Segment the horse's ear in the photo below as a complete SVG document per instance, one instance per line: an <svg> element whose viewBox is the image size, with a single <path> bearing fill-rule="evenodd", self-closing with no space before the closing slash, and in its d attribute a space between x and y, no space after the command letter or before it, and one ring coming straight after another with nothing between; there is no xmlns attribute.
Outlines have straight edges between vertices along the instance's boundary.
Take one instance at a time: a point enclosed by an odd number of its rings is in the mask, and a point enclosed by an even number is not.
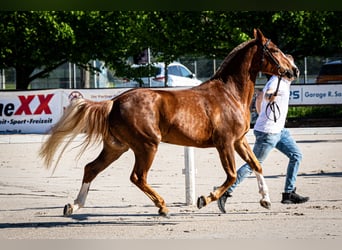
<svg viewBox="0 0 342 250"><path fill-rule="evenodd" d="M257 39L257 29L254 28L253 30L254 38Z"/></svg>
<svg viewBox="0 0 342 250"><path fill-rule="evenodd" d="M265 39L264 35L263 34L260 29L254 29L254 38L262 42L262 44Z"/></svg>

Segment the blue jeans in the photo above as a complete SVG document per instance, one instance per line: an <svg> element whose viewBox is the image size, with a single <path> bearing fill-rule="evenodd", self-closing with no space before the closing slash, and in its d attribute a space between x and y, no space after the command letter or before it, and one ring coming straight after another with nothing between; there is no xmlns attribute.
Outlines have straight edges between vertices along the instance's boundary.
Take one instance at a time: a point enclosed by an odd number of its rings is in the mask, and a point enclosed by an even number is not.
<svg viewBox="0 0 342 250"><path fill-rule="evenodd" d="M295 141L291 136L288 129L284 128L281 132L276 134L266 133L254 130L254 134L256 138L255 144L253 148L253 151L256 157L259 161L261 165L272 149L275 148L284 154L289 158L289 162L287 167L287 171L284 192L291 192L295 190L296 179L300 162L302 158L302 154ZM248 176L252 174L252 170L247 163L241 166L237 172L237 180L227 191L231 193L236 187L240 183Z"/></svg>

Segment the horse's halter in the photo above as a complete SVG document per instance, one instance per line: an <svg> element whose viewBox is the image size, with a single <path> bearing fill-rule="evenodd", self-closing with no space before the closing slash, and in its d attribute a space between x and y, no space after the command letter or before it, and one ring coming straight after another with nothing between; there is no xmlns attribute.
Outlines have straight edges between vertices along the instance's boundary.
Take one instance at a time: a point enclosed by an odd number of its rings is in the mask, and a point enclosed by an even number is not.
<svg viewBox="0 0 342 250"><path fill-rule="evenodd" d="M261 65L263 65L264 61L264 57L266 53L272 61L277 66L279 75L278 78L278 82L276 90L272 95L274 96L278 96L277 95L282 77L283 76L288 72L285 69L282 73L281 70L282 68L278 62L269 50L268 45L269 44L271 40L269 38L263 46L263 51ZM277 104L274 100L273 102L269 102L266 107L266 114L267 118L274 121L275 122L279 119L280 115L281 115L279 106ZM268 115L267 114L269 109L273 114L273 118L272 118Z"/></svg>
<svg viewBox="0 0 342 250"><path fill-rule="evenodd" d="M285 75L286 74L286 70L281 71L282 68L269 49L268 46L271 40L269 38L263 46L263 52L261 61L261 65L263 65L265 58L265 53L268 56L277 67L278 71L278 73L281 77Z"/></svg>

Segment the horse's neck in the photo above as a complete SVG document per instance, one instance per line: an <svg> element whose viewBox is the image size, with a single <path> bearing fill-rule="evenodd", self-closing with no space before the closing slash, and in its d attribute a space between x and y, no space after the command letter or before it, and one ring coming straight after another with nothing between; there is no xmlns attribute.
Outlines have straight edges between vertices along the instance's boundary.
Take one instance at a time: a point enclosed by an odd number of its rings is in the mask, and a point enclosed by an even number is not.
<svg viewBox="0 0 342 250"><path fill-rule="evenodd" d="M242 104L245 104L248 108L251 103L254 92L254 88L258 70L253 68L254 64L252 60L254 60L253 55L249 55L244 57L249 59L245 60L233 59L226 65L227 71L221 71L226 73L221 76L222 81L224 81L227 89L234 89L238 98Z"/></svg>
<svg viewBox="0 0 342 250"><path fill-rule="evenodd" d="M256 77L249 76L245 76L246 74L242 77L239 77L239 79L228 79L228 80L225 84L226 90L227 88L230 93L234 89L235 94L237 99L239 100L241 104L245 105L246 108L249 108L250 105L253 97Z"/></svg>

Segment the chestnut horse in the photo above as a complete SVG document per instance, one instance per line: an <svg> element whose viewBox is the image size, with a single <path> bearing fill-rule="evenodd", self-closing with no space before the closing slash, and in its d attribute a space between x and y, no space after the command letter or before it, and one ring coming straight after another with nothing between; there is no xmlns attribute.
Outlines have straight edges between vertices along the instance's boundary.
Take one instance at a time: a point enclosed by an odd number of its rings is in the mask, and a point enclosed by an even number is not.
<svg viewBox="0 0 342 250"><path fill-rule="evenodd" d="M259 71L270 74L279 75L297 76L298 69L281 51L277 46L264 36L259 29L254 29L254 39L243 43L235 48L225 59L218 70L211 79L198 86L189 89L173 90L155 90L144 88L132 89L108 101L96 102L83 99L78 99L71 103L60 120L53 128L49 137L41 147L40 155L45 161L47 167L51 166L53 157L61 143L67 137L67 141L59 155L56 165L68 144L79 134L85 133L85 144L81 152L92 142L101 140L103 144L103 149L97 158L85 166L81 189L74 203L65 205L64 210L64 216L70 215L78 209L84 206L90 185L96 176L129 149L133 150L135 157L135 163L130 180L148 196L159 209L159 215L168 216L168 209L164 200L147 182L148 173L160 142L203 148L213 147L217 149L226 177L222 185L208 196L200 196L196 204L200 208L219 198L236 180L236 169L234 151L251 166L256 175L260 193L262 197L260 204L266 208L270 208L271 204L266 183L262 174L262 168L250 147L245 137L250 127L250 113L249 108L253 97L255 81Z"/></svg>

